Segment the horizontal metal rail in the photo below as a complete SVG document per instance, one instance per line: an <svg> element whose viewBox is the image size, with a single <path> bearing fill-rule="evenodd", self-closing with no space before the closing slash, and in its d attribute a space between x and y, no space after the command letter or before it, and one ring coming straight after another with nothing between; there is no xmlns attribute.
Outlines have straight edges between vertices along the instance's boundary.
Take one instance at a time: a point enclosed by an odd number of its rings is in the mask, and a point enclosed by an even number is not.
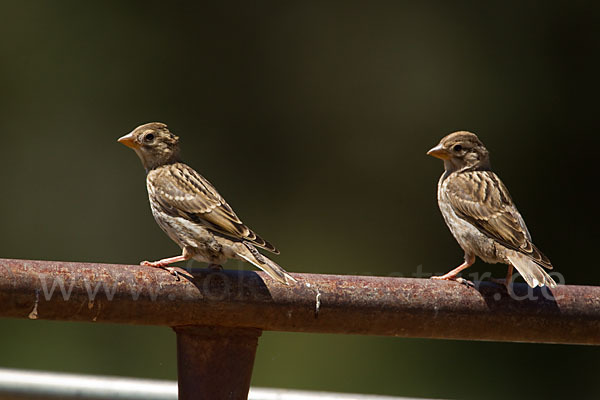
<svg viewBox="0 0 600 400"><path fill-rule="evenodd" d="M202 398L214 400L240 400L247 399L258 340L263 330L376 335L407 337L579 344L600 344L600 287L561 285L554 289L542 288L532 289L523 284L514 284L508 289L498 284L477 282L471 287L454 282L421 279L303 274L293 274L297 282L287 286L271 280L263 272L245 271L216 271L202 270L192 275L182 269L178 277L160 269L140 266L0 259L0 317L154 325L171 326L177 335L178 398L182 400Z"/></svg>
<svg viewBox="0 0 600 400"><path fill-rule="evenodd" d="M141 379L43 372L37 371L26 371L0 368L0 400L28 399L43 400L61 399L106 400L177 400L177 383L170 381L161 381ZM251 388L248 400L411 400L407 398L381 396L303 391L279 389Z"/></svg>
<svg viewBox="0 0 600 400"><path fill-rule="evenodd" d="M429 338L583 344L600 344L600 287L562 285L554 289L540 288L532 289L523 284L515 284L510 293L500 284L482 283L475 288L457 283L422 279L304 274L292 274L299 282L288 287L273 281L260 271L216 271L201 270L192 276L184 270L177 279L164 270L140 266L0 259L0 317L6 317L74 321L89 321L134 324L176 326L199 325L232 328L256 328L260 330L377 335Z"/></svg>

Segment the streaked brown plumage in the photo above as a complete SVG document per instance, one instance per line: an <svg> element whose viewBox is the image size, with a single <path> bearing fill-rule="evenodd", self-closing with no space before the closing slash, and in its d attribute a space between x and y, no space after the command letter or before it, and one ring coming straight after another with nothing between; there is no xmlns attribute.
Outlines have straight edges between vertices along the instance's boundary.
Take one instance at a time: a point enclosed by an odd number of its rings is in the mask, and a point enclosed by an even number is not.
<svg viewBox="0 0 600 400"><path fill-rule="evenodd" d="M474 263L476 256L489 263L504 263L510 265L506 283L511 279L513 265L531 287L544 286L555 287L557 283L543 270L553 268L548 258L532 243L530 234L523 219L514 204L506 187L495 173L491 171L488 151L475 134L460 130L445 137L427 153L444 161L445 171L438 182L438 203L443 216L453 235L465 252L465 262L445 275L433 279L456 279L457 274Z"/></svg>
<svg viewBox="0 0 600 400"><path fill-rule="evenodd" d="M261 268L273 278L285 284L295 280L274 262L258 252L257 247L279 254L277 249L244 225L232 209L214 187L203 177L179 159L179 138L170 132L165 124L155 122L139 126L129 134L120 138L119 142L131 148L138 154L147 173L147 187L152 213L157 223L182 249L182 255L153 262L143 261L142 265L164 267L174 262L187 260L192 258L218 267L230 258L243 260Z"/></svg>

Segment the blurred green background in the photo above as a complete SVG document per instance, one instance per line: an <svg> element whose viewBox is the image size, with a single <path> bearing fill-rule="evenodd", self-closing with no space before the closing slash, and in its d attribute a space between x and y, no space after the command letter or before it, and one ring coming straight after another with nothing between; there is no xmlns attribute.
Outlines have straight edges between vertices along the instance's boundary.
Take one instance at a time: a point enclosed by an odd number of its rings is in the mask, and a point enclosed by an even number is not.
<svg viewBox="0 0 600 400"><path fill-rule="evenodd" d="M570 284L599 285L600 271L593 259L598 238L595 157L598 153L600 2L358 1L161 2L157 1L1 1L0 9L0 139L2 154L0 210L0 257L120 263L131 263L178 254L179 249L156 227L147 202L143 168L134 153L115 140L143 122L164 121L182 139L184 159L214 183L246 223L283 251L275 260L290 271L345 274L410 275L420 266L424 272L446 272L462 261L462 253L443 222L436 203L436 186L443 164L424 155L444 135L463 128L476 132L491 151L493 166L509 188L537 243ZM449 341L265 332L261 339L252 385L336 391L468 399L597 398L600 350L594 347ZM175 335L166 328L12 320L0 320L0 367L175 379ZM469 272L490 272L503 278L506 268L478 263Z"/></svg>

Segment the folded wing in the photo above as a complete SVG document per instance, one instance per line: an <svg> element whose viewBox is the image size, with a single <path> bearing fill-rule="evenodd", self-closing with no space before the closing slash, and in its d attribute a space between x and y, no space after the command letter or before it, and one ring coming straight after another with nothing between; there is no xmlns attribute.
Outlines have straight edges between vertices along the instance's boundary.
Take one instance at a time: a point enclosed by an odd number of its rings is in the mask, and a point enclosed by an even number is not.
<svg viewBox="0 0 600 400"><path fill-rule="evenodd" d="M516 208L509 194L507 189L497 176L491 171L470 171L452 174L448 179L448 194L449 200L456 214L471 223L480 231L487 236L494 239L506 247L516 251L528 257L541 266L552 269L550 261L531 241L531 237L522 217Z"/></svg>
<svg viewBox="0 0 600 400"><path fill-rule="evenodd" d="M187 165L180 163L176 163L151 171L147 178L154 184L150 185L155 188L154 197L163 207L169 213L174 216L186 217L197 223L205 226L206 228L234 239L249 242L259 247L279 255L278 250L268 242L260 237L250 229L240 220L232 209L214 187L203 177Z"/></svg>

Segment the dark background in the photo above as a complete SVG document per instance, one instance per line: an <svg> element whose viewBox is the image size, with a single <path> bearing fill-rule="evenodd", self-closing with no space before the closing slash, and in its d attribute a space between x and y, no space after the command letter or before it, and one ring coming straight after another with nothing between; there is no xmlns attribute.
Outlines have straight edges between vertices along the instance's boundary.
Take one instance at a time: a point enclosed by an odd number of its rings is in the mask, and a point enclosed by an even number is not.
<svg viewBox="0 0 600 400"><path fill-rule="evenodd" d="M420 265L424 272L446 272L461 262L462 253L444 224L436 204L436 186L443 164L424 155L443 136L461 128L476 132L491 151L493 166L509 188L537 243L569 284L599 285L600 273L595 261L597 242L597 179L600 16L599 2L447 2L353 1L167 2L150 1L54 2L11 0L0 3L0 147L2 154L0 210L0 257L120 263L131 263L178 254L179 250L155 224L148 207L142 166L133 152L115 140L143 122L165 121L182 140L184 159L214 183L246 223L283 250L275 260L290 271L346 274L411 275ZM252 385L399 395L473 399L598 397L598 347L447 341L266 332L260 342ZM12 320L0 320L0 367L175 379L175 335L167 328ZM491 272L500 279L507 270L478 262L469 272Z"/></svg>

